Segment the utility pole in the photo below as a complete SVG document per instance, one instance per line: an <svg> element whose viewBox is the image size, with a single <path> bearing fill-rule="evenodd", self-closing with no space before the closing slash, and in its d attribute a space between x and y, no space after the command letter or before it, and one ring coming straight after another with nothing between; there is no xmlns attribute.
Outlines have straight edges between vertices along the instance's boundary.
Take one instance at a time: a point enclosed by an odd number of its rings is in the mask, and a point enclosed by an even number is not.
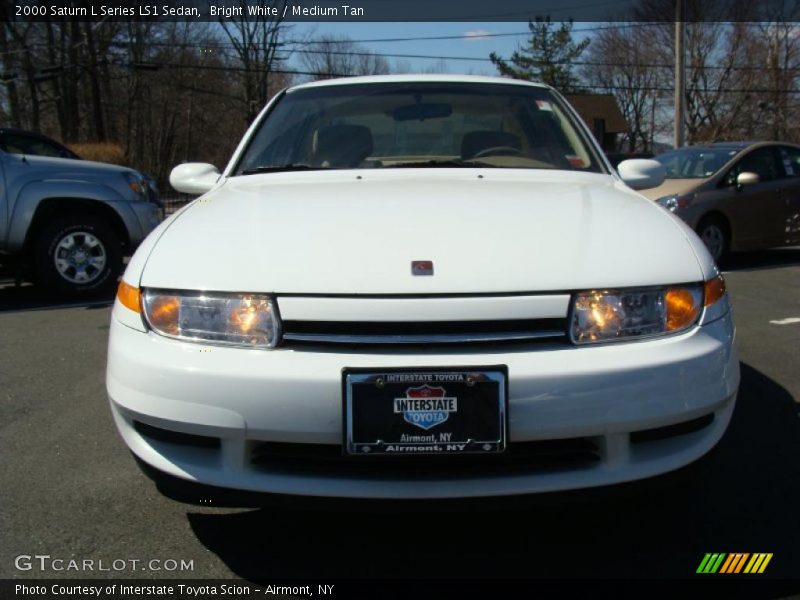
<svg viewBox="0 0 800 600"><path fill-rule="evenodd" d="M674 105L675 109L674 124L674 144L677 149L685 144L684 134L684 128L685 112L684 108L685 92L685 62L684 39L684 0L676 0L675 43Z"/></svg>

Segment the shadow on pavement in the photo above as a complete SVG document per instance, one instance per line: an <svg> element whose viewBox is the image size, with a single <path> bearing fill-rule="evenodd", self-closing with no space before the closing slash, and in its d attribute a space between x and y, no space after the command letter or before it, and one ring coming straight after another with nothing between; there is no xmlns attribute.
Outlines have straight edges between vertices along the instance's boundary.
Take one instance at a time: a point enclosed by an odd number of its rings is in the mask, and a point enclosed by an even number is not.
<svg viewBox="0 0 800 600"><path fill-rule="evenodd" d="M73 307L100 308L113 305L115 291L110 289L80 298L55 293L49 290L27 283L18 286L11 280L0 280L0 312L9 311L23 311Z"/></svg>
<svg viewBox="0 0 800 600"><path fill-rule="evenodd" d="M720 266L723 271L743 271L765 269L800 265L800 248L796 247L789 247L758 251L731 253L728 257L724 258Z"/></svg>
<svg viewBox="0 0 800 600"><path fill-rule="evenodd" d="M196 537L237 575L247 579L288 578L560 577L667 578L697 577L694 572L706 552L772 552L775 556L763 578L797 578L800 555L800 521L797 517L797 500L800 489L800 421L795 401L784 388L744 363L738 404L729 431L712 453L682 470L650 480L586 492L541 495L491 503L478 511L450 501L437 503L436 510L395 511L370 509L370 504L354 503L352 510L312 510L279 508L224 514L190 512L187 516ZM788 582L793 592L800 592L800 583Z"/></svg>

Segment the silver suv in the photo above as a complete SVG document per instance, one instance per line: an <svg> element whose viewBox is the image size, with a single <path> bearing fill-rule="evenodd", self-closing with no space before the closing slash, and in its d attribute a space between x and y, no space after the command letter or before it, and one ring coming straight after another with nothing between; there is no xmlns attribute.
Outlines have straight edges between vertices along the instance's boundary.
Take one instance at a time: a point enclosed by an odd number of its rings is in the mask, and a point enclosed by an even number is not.
<svg viewBox="0 0 800 600"><path fill-rule="evenodd" d="M85 294L108 288L115 283L122 268L122 262L161 220L161 211L154 191L145 176L130 168L69 158L33 155L21 145L7 141L27 133L3 129L0 133L0 261L23 274L31 272L36 282L62 292Z"/></svg>

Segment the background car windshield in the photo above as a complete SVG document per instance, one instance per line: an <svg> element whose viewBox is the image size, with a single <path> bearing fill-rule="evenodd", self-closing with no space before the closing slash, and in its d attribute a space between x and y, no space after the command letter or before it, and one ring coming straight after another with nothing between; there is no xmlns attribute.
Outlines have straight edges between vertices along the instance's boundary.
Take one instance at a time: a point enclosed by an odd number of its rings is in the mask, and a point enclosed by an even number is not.
<svg viewBox="0 0 800 600"><path fill-rule="evenodd" d="M672 179L698 179L710 177L738 153L738 149L724 148L709 149L705 148L686 148L664 153L654 158L666 167L666 177Z"/></svg>
<svg viewBox="0 0 800 600"><path fill-rule="evenodd" d="M65 158L78 158L78 156L66 148L62 148L39 137L15 132L6 132L3 136L3 149L7 152L14 154L25 155L43 156Z"/></svg>
<svg viewBox="0 0 800 600"><path fill-rule="evenodd" d="M600 172L601 168L582 134L557 98L548 89L516 85L424 84L389 84L345 85L299 89L287 93L277 104L254 135L237 167L235 174L290 165L317 168L387 168L409 166L444 166L475 165L506 168L557 169Z"/></svg>

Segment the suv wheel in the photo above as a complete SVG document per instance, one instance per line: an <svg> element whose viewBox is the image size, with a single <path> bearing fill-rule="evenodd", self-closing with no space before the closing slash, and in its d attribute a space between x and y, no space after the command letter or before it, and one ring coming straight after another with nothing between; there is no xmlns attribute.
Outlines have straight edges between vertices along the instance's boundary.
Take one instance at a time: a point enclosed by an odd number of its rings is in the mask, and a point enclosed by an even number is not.
<svg viewBox="0 0 800 600"><path fill-rule="evenodd" d="M38 279L40 283L63 292L74 293L89 293L105 289L115 284L122 268L122 255L120 241L118 237L107 223L97 218L89 216L76 216L55 221L44 228L35 240L35 260Z"/></svg>
<svg viewBox="0 0 800 600"><path fill-rule="evenodd" d="M713 258L718 263L724 257L728 250L730 239L727 226L723 219L714 216L703 219L697 228L697 233L707 247Z"/></svg>

